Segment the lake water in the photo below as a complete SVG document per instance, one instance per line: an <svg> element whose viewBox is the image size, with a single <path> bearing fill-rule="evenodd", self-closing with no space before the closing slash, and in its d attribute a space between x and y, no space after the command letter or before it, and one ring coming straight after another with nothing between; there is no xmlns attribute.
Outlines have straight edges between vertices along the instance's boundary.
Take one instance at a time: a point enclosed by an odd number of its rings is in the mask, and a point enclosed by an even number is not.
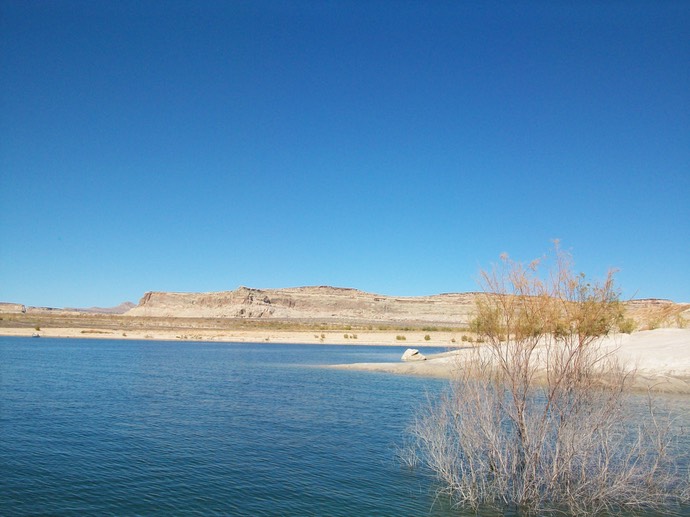
<svg viewBox="0 0 690 517"><path fill-rule="evenodd" d="M364 361L398 361L404 348L92 340L0 338L0 514L5 515L164 515L443 515L446 511L434 502L429 478L401 467L395 456L395 444L399 444L413 408L427 389L436 389L441 383L433 380L319 368L314 365Z"/></svg>
<svg viewBox="0 0 690 517"><path fill-rule="evenodd" d="M422 471L404 469L396 459L396 451L416 405L445 384L439 380L321 368L317 365L356 362L398 361L405 347L331 346L51 339L0 338L0 515L331 515L450 516L447 503L434 497L432 479Z"/></svg>

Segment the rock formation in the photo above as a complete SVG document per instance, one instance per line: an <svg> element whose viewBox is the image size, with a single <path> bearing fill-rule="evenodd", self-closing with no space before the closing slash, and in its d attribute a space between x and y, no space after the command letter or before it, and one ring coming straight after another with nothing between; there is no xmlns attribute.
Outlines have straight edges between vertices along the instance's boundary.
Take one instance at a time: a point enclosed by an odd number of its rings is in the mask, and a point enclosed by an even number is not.
<svg viewBox="0 0 690 517"><path fill-rule="evenodd" d="M406 362L423 361L427 360L425 356L418 351L420 350L408 348L402 355L401 360Z"/></svg>
<svg viewBox="0 0 690 517"><path fill-rule="evenodd" d="M137 306L125 313L128 316L204 318L268 319L283 321L338 323L363 325L380 324L423 326L466 327L473 317L479 293L460 293L413 297L398 297L373 294L354 289L320 286L277 289L256 289L241 287L234 291L203 293L147 292ZM647 299L624 302L626 317L634 319L637 330L661 327L682 327L690 323L690 304L679 304L666 300Z"/></svg>
<svg viewBox="0 0 690 517"><path fill-rule="evenodd" d="M12 303L0 302L0 313L17 313L17 314L26 312L26 306L22 304L16 303Z"/></svg>
<svg viewBox="0 0 690 517"><path fill-rule="evenodd" d="M33 307L15 303L0 303L0 314L7 314L9 319L25 316L58 317L70 317L123 316L128 319L140 317L164 321L175 318L214 320L213 324L220 324L226 319L237 320L270 321L315 324L356 325L362 327L375 326L381 329L388 325L395 328L406 327L437 329L442 328L467 328L475 314L477 300L481 293L460 293L413 297L399 297L373 294L354 289L319 286L276 289L256 289L241 287L233 291L199 293L147 292L136 306L126 303L112 309L62 309L46 307ZM641 299L623 302L625 325L629 330L641 330L690 326L690 305L657 299Z"/></svg>
<svg viewBox="0 0 690 517"><path fill-rule="evenodd" d="M127 316L217 318L253 318L282 320L363 323L375 323L457 325L466 325L474 310L476 293L438 295L419 297L393 297L368 293L354 289L321 286L278 289L254 289L241 287L234 291L210 293L175 293L153 292L146 293L137 306L126 313Z"/></svg>

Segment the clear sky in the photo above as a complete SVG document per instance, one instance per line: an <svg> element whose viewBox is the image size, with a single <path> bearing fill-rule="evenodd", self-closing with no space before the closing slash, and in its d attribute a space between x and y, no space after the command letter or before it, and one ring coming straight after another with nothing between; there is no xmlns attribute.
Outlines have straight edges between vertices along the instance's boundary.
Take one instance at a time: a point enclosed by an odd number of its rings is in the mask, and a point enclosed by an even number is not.
<svg viewBox="0 0 690 517"><path fill-rule="evenodd" d="M577 269L597 279L616 266L624 297L657 297L690 302L690 1L526 2L456 1L124 1L0 0L0 300L52 307L114 306L125 300L138 301L145 291L222 291L244 286L261 288L312 285L331 285L401 296L477 290L477 273L505 252L527 261L547 251L556 237L573 253Z"/></svg>

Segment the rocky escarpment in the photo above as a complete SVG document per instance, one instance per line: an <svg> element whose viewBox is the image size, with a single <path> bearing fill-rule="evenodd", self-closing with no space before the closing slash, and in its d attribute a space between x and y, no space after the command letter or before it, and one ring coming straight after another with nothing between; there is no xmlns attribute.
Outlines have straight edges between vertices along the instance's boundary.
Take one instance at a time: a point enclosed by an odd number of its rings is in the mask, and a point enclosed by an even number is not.
<svg viewBox="0 0 690 517"><path fill-rule="evenodd" d="M658 328L683 328L690 325L690 303L676 303L670 300L649 298L651 299L645 299L631 300L624 303L626 316L635 321L637 326L637 330L650 330Z"/></svg>
<svg viewBox="0 0 690 517"><path fill-rule="evenodd" d="M16 303L0 302L0 313L14 313L18 314L22 313L26 313L26 306L22 304Z"/></svg>
<svg viewBox="0 0 690 517"><path fill-rule="evenodd" d="M354 289L321 286L277 289L256 289L241 287L233 291L197 293L148 292L141 299L139 304L128 310L129 303L110 309L61 309L45 307L33 307L15 303L0 303L0 312L5 325L27 318L27 324L36 325L35 319L39 317L53 321L57 318L70 318L83 324L89 318L88 325L93 326L96 318L119 317L124 311L124 318L158 318L167 325L175 325L170 318L215 319L214 324L221 324L224 319L310 323L332 323L345 325L379 325L427 327L467 327L474 316L479 293L461 293L414 297L398 297L373 294ZM623 302L625 313L620 327L624 332L659 328L690 327L690 304L658 299L641 299Z"/></svg>
<svg viewBox="0 0 690 517"><path fill-rule="evenodd" d="M257 318L266 319L361 323L383 322L455 325L466 325L474 311L476 294L472 293L438 295L419 297L395 297L372 294L353 289L320 286L279 289L254 289L241 287L234 291L207 293L178 293L150 292L145 294L138 306L127 312L127 316L168 317L238 318Z"/></svg>
<svg viewBox="0 0 690 517"><path fill-rule="evenodd" d="M256 289L241 287L233 291L200 293L147 292L137 306L127 312L127 316L205 318L263 319L360 324L378 323L455 326L467 326L474 314L478 293L462 293L415 297L397 297L373 294L354 289L321 286L278 289ZM679 304L666 300L647 299L624 302L625 316L634 320L635 326L629 330L642 330L660 327L684 327L690 323L690 304Z"/></svg>

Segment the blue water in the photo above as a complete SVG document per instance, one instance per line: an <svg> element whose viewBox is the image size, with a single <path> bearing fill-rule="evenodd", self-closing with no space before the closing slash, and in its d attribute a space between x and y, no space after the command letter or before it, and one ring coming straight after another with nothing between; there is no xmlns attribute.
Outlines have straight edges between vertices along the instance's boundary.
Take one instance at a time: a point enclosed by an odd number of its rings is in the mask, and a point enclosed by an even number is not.
<svg viewBox="0 0 690 517"><path fill-rule="evenodd" d="M348 515L448 515L448 508L434 498L431 480L421 472L406 470L396 459L395 453L415 406L426 391L440 388L436 380L319 368L314 365L350 362L399 360L403 348L130 341L0 338L0 515Z"/></svg>
<svg viewBox="0 0 690 517"><path fill-rule="evenodd" d="M439 380L323 368L328 363L398 361L405 347L334 346L52 339L0 338L0 515L220 515L437 516L458 515L443 498L434 497L434 480L421 469L411 470L402 467L395 454L416 407L446 383ZM666 397L665 402L676 409L686 430L680 448L690 448L690 397ZM673 512L673 516L687 514L688 507Z"/></svg>

